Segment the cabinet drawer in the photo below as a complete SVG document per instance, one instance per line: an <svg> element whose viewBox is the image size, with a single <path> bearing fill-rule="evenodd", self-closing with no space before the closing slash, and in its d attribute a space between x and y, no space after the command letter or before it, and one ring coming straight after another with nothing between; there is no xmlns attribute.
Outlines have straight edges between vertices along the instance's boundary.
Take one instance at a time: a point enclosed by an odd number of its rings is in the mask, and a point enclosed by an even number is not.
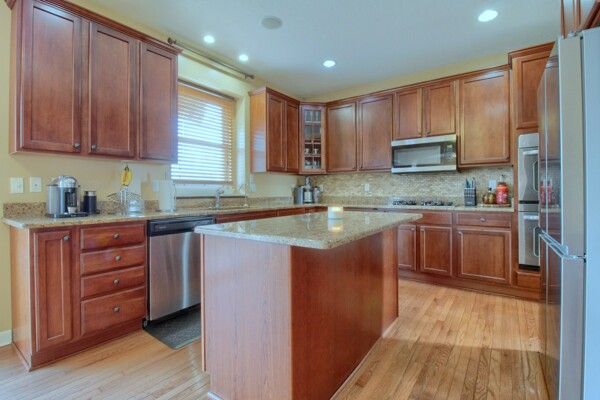
<svg viewBox="0 0 600 400"><path fill-rule="evenodd" d="M81 274L86 275L98 273L120 268L133 266L144 265L146 260L146 244L136 246L117 248L94 252L85 253L81 254Z"/></svg>
<svg viewBox="0 0 600 400"><path fill-rule="evenodd" d="M136 267L113 271L86 277L82 278L81 283L81 297L84 298L98 295L105 294L119 290L142 286L145 284L145 265Z"/></svg>
<svg viewBox="0 0 600 400"><path fill-rule="evenodd" d="M430 212L412 211L422 214L422 218L414 222L419 224L428 225L452 225L452 212Z"/></svg>
<svg viewBox="0 0 600 400"><path fill-rule="evenodd" d="M136 244L145 242L146 237L145 232L146 224L133 224L131 225L116 225L104 227L85 228L81 229L81 250L91 250L117 246Z"/></svg>
<svg viewBox="0 0 600 400"><path fill-rule="evenodd" d="M83 335L107 328L112 326L139 318L140 319L144 317L146 313L145 287L137 288L101 297L83 301L81 304L81 329Z"/></svg>
<svg viewBox="0 0 600 400"><path fill-rule="evenodd" d="M512 213L489 213L467 212L456 213L456 225L477 226L497 227L504 228L511 228Z"/></svg>

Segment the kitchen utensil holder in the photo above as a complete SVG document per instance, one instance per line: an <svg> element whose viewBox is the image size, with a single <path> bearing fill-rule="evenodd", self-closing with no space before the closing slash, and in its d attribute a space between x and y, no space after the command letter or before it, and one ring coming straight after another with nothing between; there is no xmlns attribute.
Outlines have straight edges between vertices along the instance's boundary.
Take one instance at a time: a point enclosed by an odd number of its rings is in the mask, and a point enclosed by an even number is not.
<svg viewBox="0 0 600 400"><path fill-rule="evenodd" d="M476 206L477 204L477 199L476 188L464 188L464 202L465 206Z"/></svg>

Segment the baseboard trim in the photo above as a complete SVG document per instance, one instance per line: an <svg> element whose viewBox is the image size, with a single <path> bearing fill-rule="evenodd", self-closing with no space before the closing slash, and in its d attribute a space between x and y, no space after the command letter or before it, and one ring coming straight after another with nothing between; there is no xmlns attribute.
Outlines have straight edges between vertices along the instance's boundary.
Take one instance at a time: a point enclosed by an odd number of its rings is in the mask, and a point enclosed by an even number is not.
<svg viewBox="0 0 600 400"><path fill-rule="evenodd" d="M8 345L12 342L12 332L11 330L7 330L5 331L0 331L0 347Z"/></svg>

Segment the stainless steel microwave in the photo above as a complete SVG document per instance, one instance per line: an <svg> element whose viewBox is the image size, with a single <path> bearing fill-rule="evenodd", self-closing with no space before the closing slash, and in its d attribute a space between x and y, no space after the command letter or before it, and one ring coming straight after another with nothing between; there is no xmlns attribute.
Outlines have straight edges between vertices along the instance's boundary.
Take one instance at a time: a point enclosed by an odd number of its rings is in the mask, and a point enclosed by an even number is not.
<svg viewBox="0 0 600 400"><path fill-rule="evenodd" d="M391 142L392 150L392 173L428 172L439 171L457 171L456 134L433 136L413 139L395 140Z"/></svg>

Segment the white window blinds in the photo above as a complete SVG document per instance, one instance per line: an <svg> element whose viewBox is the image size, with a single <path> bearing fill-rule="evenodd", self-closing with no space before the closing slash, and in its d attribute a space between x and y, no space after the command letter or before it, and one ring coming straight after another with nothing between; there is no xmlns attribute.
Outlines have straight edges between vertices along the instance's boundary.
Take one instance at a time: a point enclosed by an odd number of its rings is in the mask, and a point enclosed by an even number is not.
<svg viewBox="0 0 600 400"><path fill-rule="evenodd" d="M235 105L235 100L223 96L219 96L183 83L179 83L178 88L178 163L171 166L171 176L173 180L185 183L206 183L231 184L233 179L232 174L233 125Z"/></svg>

